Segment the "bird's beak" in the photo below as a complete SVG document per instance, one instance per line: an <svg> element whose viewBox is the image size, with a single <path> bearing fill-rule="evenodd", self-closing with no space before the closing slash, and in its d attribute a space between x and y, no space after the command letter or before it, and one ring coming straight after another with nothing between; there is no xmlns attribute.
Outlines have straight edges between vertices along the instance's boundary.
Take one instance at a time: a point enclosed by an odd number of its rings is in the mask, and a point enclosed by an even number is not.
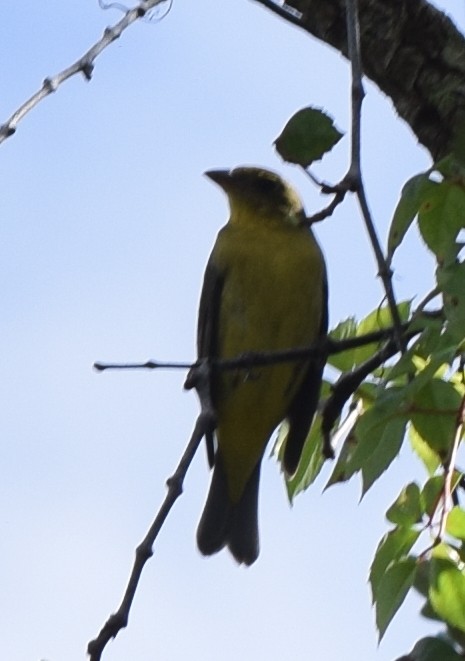
<svg viewBox="0 0 465 661"><path fill-rule="evenodd" d="M232 179L230 170L210 170L203 173L214 182L218 185L225 190L228 190L230 187Z"/></svg>

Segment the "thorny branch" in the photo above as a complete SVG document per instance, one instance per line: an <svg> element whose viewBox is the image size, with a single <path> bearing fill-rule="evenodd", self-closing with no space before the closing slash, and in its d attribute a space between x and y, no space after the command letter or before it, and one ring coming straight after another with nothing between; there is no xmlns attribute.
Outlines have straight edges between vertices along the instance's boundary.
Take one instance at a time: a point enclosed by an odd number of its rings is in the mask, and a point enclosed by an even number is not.
<svg viewBox="0 0 465 661"><path fill-rule="evenodd" d="M209 386L210 380L210 364L205 360L192 367L186 381L186 388L195 388L199 396L201 411L198 417L190 440L174 473L167 481L168 492L152 524L145 537L136 550L135 559L125 593L118 610L109 617L97 637L89 642L87 650L91 661L100 661L104 649L108 642L118 634L120 630L127 626L130 611L143 569L146 563L153 554L153 545L168 515L176 500L182 493L184 478L200 443L205 434L212 434L216 425L214 409L211 402Z"/></svg>
<svg viewBox="0 0 465 661"><path fill-rule="evenodd" d="M35 93L14 112L0 128L0 144L15 133L17 125L26 114L36 106L43 98L56 91L61 84L73 76L80 73L84 76L87 81L91 80L96 58L132 24L145 16L147 12L167 0L141 0L137 6L126 11L122 19L113 26L106 28L101 39L94 44L86 53L70 66L54 76L45 78L40 89Z"/></svg>

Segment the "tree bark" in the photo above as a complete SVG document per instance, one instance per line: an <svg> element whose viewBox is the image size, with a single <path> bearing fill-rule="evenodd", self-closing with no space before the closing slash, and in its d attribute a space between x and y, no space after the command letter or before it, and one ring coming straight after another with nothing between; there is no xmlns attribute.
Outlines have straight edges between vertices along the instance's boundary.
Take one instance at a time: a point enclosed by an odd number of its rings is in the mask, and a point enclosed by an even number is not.
<svg viewBox="0 0 465 661"><path fill-rule="evenodd" d="M361 50L364 73L391 99L398 113L410 126L420 142L428 149L435 160L451 152L459 144L464 145L465 123L465 39L448 17L424 0L359 0L359 10ZM288 0L283 11L278 12L285 18L285 8L292 8L300 13L298 20L290 14L288 19L347 56L347 49L344 0ZM263 3L271 9L269 0L254 0Z"/></svg>

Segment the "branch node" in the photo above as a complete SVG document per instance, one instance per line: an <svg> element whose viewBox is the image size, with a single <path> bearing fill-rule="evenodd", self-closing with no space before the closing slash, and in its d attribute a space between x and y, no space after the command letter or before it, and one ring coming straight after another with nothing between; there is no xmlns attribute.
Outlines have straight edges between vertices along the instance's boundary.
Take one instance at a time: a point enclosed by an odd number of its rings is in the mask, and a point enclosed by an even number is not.
<svg viewBox="0 0 465 661"><path fill-rule="evenodd" d="M116 40L120 35L119 33L114 30L114 28L110 27L106 27L103 35L105 40L112 41Z"/></svg>
<svg viewBox="0 0 465 661"><path fill-rule="evenodd" d="M4 124L0 126L0 136L4 136L6 138L11 137L16 131L16 127L13 126L9 124Z"/></svg>
<svg viewBox="0 0 465 661"><path fill-rule="evenodd" d="M88 82L90 82L91 81L94 68L94 65L89 61L85 61L82 65L81 70L83 75Z"/></svg>
<svg viewBox="0 0 465 661"><path fill-rule="evenodd" d="M182 484L180 480L176 474L171 475L166 481L166 485L169 491L172 492L174 497L179 497L183 492Z"/></svg>
<svg viewBox="0 0 465 661"><path fill-rule="evenodd" d="M136 556L137 560L143 564L153 556L153 548L152 544L148 543L145 538L136 548ZM126 617L126 623L127 621L127 615Z"/></svg>
<svg viewBox="0 0 465 661"><path fill-rule="evenodd" d="M55 92L58 86L56 80L49 77L46 77L43 82L43 88L49 92L50 93L51 93Z"/></svg>

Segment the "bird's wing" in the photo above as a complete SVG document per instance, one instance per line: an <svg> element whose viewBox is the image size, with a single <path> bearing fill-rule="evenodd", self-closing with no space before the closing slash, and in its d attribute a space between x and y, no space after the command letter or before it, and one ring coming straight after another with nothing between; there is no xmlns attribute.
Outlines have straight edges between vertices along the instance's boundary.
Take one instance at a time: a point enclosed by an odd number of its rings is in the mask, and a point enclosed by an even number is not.
<svg viewBox="0 0 465 661"><path fill-rule="evenodd" d="M286 417L289 423L289 430L283 458L284 467L288 475L294 474L297 468L305 441L318 405L321 383L325 360L322 358L311 361L302 382L291 403ZM324 337L327 333L328 321L328 288L326 274L324 272L322 286L322 311L318 338Z"/></svg>
<svg viewBox="0 0 465 661"><path fill-rule="evenodd" d="M206 268L200 301L198 318L197 341L198 358L213 358L217 356L218 350L218 329L222 289L223 291L224 276L216 264L215 265L214 252L209 260ZM214 458L215 452L213 434L207 434L206 439L207 455L210 468L214 463ZM214 395L215 391L214 383L215 377L213 373L210 384L210 396L214 407L215 401Z"/></svg>

